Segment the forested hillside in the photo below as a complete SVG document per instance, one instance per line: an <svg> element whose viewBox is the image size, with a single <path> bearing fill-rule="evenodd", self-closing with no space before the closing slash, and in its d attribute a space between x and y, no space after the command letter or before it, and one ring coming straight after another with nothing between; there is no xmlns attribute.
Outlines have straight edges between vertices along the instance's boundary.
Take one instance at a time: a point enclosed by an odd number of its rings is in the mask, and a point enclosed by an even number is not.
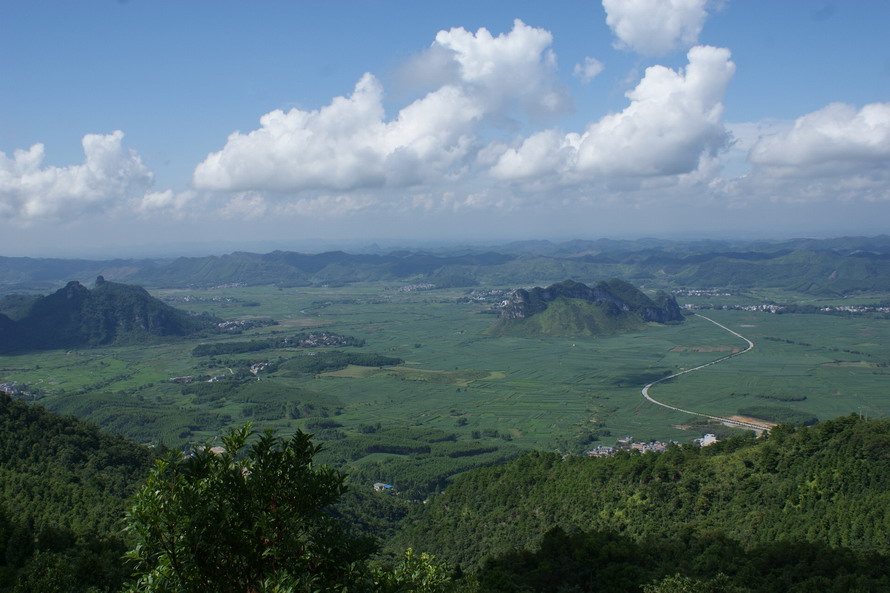
<svg viewBox="0 0 890 593"><path fill-rule="evenodd" d="M128 499L147 474L154 454L152 450L118 437L102 433L94 426L72 418L55 415L39 407L23 404L0 392L0 552L0 591L9 590L17 582L21 591L50 591L61 585L65 591L82 591L93 585L101 589L119 587L127 574L120 559L126 548L123 539L123 514Z"/></svg>
<svg viewBox="0 0 890 593"><path fill-rule="evenodd" d="M676 446L661 454L623 454L608 458L563 457L552 453L532 453L502 465L475 470L457 478L447 491L426 505L397 542L430 551L466 567L480 567L488 557L537 548L543 535L553 528L620 534L628 545L649 545L658 541L715 539L741 550L787 542L803 542L828 548L844 548L864 553L890 553L890 426L889 420L867 421L851 416L800 428L778 427L765 439L738 437L708 447Z"/></svg>
<svg viewBox="0 0 890 593"><path fill-rule="evenodd" d="M24 301L19 297L9 297L3 301L11 301L17 312L16 319L0 314L0 352L87 347L110 344L141 343L157 339L196 334L214 328L214 321L208 317L194 316L174 308L152 297L141 287L109 282L99 275L94 289L90 290L76 281L69 282L66 287L46 296Z"/></svg>
<svg viewBox="0 0 890 593"><path fill-rule="evenodd" d="M367 591L449 592L536 591L658 593L676 592L885 591L889 588L890 423L849 416L807 427L778 427L766 438L737 437L708 447L676 446L661 454L626 454L597 459L535 452L498 465L467 472L404 520L406 505L387 493L364 494L358 499L347 499L336 516L361 530L385 534L384 546L405 561L391 572L385 561L347 568L366 570ZM154 451L102 433L90 426L2 396L0 400L0 547L0 591L83 592L120 591L128 569L123 566L123 512L129 497L146 478ZM403 554L408 547L437 554L457 569L451 579L426 556ZM189 471L217 458L206 455L181 467ZM258 512L275 512L275 506L260 506ZM200 540L210 536L203 531L192 534ZM388 526L378 523L389 514Z"/></svg>

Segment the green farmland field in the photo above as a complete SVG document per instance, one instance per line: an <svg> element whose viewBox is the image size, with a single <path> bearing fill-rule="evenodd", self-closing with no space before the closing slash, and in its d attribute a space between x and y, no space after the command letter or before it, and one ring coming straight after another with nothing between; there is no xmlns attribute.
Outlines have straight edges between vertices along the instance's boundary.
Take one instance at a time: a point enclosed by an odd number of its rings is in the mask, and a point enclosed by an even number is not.
<svg viewBox="0 0 890 593"><path fill-rule="evenodd" d="M365 340L365 346L333 349L404 360L402 365L383 367L350 366L316 374L300 374L284 361L317 354L320 349L288 347L234 355L193 356L191 350L198 342L54 352L0 357L0 381L26 386L34 399L51 410L80 416L139 440L179 446L211 440L226 428L251 420L255 426L288 432L302 427L326 442L330 458L348 462L363 476L368 467L378 472L402 460L426 466L431 477L453 473L531 448L579 452L596 444L613 444L620 436L688 442L706 432L730 431L727 427L709 426L643 400L640 391L644 384L746 348L745 341L694 315L681 325L650 325L637 332L594 338L507 338L490 336L486 331L496 319L487 304L467 301L464 289L401 292L397 286L378 283L327 288L232 287L207 290L152 292L176 306L194 312L206 312L228 320L270 318L278 323L213 340L241 341L321 330ZM890 321L876 318L713 310L705 314L755 342L752 352L654 386L655 399L686 409L725 417L756 406L782 407L825 419L856 412L879 418L890 414ZM273 364L255 376L246 370L259 361ZM169 379L188 376L197 382L185 385ZM744 304L756 303L759 296L746 294Z"/></svg>

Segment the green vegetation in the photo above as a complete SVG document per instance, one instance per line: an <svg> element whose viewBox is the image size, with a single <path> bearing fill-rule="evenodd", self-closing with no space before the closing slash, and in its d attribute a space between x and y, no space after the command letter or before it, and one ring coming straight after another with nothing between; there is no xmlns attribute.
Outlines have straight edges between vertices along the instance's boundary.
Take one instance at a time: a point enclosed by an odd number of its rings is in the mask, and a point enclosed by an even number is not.
<svg viewBox="0 0 890 593"><path fill-rule="evenodd" d="M126 546L121 536L123 514L128 499L148 473L153 452L119 437L100 432L96 427L75 419L58 416L0 394L0 551L0 591L29 591L79 593L83 591L113 591L119 589L127 573L120 560Z"/></svg>
<svg viewBox="0 0 890 593"><path fill-rule="evenodd" d="M323 331L315 333L302 333L286 337L275 337L259 340L252 340L244 342L220 342L200 344L192 350L192 356L211 356L241 354L280 348L311 348L337 346L360 347L364 345L364 341L350 336L342 336Z"/></svg>
<svg viewBox="0 0 890 593"><path fill-rule="evenodd" d="M512 437L492 431L476 440L459 441L457 434L433 429L365 426L361 435L338 439L327 432L318 435L332 437L320 459L348 470L350 481L355 487L370 490L372 483L383 482L393 485L399 496L406 500L422 501L432 493L444 490L455 476L477 467L499 464L520 454L522 450L506 442Z"/></svg>
<svg viewBox="0 0 890 593"><path fill-rule="evenodd" d="M289 289L234 287L209 291L159 293L160 297L175 296L185 310L236 320L243 312L226 304L232 300L261 303L256 310L279 321L278 326L255 327L238 338L220 339L212 344L241 343L324 332L364 340L365 347L314 347L315 357L290 347L209 356L191 356L198 339L133 346L102 346L87 350L55 351L0 357L0 383L14 382L24 397L54 410L83 417L139 441L181 447L214 439L222 430L250 419L260 427L290 433L320 418L337 420L341 441L360 437L362 426L376 425L435 429L454 434L460 442L581 453L591 443L610 445L620 436L688 442L721 427L692 425L687 416L648 404L640 395L640 386L671 373L702 364L746 347L745 342L695 316L678 325L648 325L639 330L598 337L496 337L485 334L494 322L487 302L473 302L462 289L398 293L392 285L369 284L338 288ZM769 403L786 404L813 417L830 418L856 411L873 418L886 415L890 322L875 318L711 310L707 315L756 342L754 351L654 387L652 397L675 406L720 416L734 415L739 409ZM355 366L358 354L386 357Z"/></svg>
<svg viewBox="0 0 890 593"><path fill-rule="evenodd" d="M18 318L0 317L0 352L88 347L112 344L140 343L166 337L192 335L209 329L215 325L209 317L193 317L155 299L140 287L108 282L99 276L94 289L90 290L74 281L53 294L33 300L24 314L21 300L12 299L13 304L21 305L12 313Z"/></svg>
<svg viewBox="0 0 890 593"><path fill-rule="evenodd" d="M667 553L685 538L719 539L741 550L768 548L781 541L791 551L791 541L863 552L889 554L890 519L884 511L890 503L890 421L866 421L850 416L797 429L786 426L774 429L766 439L738 437L708 447L674 446L665 453L591 459L544 453L529 454L502 465L476 470L458 477L446 491L427 504L396 543L426 550L465 567L483 566L486 556L509 554L512 549L535 550L546 533L556 525L568 531L616 532L635 544L662 542ZM728 573L735 556L714 560L714 568Z"/></svg>
<svg viewBox="0 0 890 593"><path fill-rule="evenodd" d="M294 357L278 366L285 372L301 374L317 374L346 368L350 365L369 367L380 367L398 365L403 363L403 359L368 353L343 352L335 350Z"/></svg>
<svg viewBox="0 0 890 593"><path fill-rule="evenodd" d="M475 576L474 591L504 593L565 591L569 592L662 593L773 593L779 591L820 591L836 593L855 591L882 592L890 585L890 572L887 568L885 556L835 548L826 545L790 540L760 545L747 549L719 533L682 533L673 537L638 541L611 531L566 531L555 527L543 535L536 549L510 552L490 558Z"/></svg>
<svg viewBox="0 0 890 593"><path fill-rule="evenodd" d="M285 442L268 432L248 447L249 427L222 437L223 450L201 449L189 457L175 456L158 462L135 498L126 518L136 541L128 556L135 564L137 578L129 589L134 592L193 591L213 591L218 593L369 590L370 573L363 561L370 553L370 542L349 536L343 527L325 511L345 492L344 476L335 470L312 464L318 449L301 431Z"/></svg>
<svg viewBox="0 0 890 593"><path fill-rule="evenodd" d="M247 426L222 436L222 448L163 454L146 477L151 451L102 434L87 425L5 398L3 404L3 465L4 500L14 505L17 493L41 491L52 495L0 509L0 542L6 551L0 562L0 592L90 593L120 591L127 572L134 571L124 591L248 591L267 592L329 591L464 593L563 591L770 593L774 591L885 591L890 585L890 523L884 512L890 498L890 420L868 421L852 416L799 428L779 426L766 438L739 437L704 448L676 446L661 454L628 455L597 459L536 453L463 474L426 505L406 505L399 492L346 491L346 476L316 461L323 450L301 431L286 439L267 432L257 438ZM423 435L372 427L369 436L385 436L392 447L423 438L458 456L486 453L464 447L450 435L432 432ZM141 483L126 514L126 544L120 539L122 499ZM374 556L375 541L359 533L382 535L391 555ZM124 545L130 547L127 566L120 555ZM450 564L417 549L433 551ZM324 429L340 428L330 420Z"/></svg>
<svg viewBox="0 0 890 593"><path fill-rule="evenodd" d="M615 279L605 282L600 282L592 288L570 280L544 288L537 287L530 290L519 289L514 292L501 312L499 322L491 329L492 335L533 337L541 335L556 336L594 336L641 329L647 322L679 322L684 319L675 300L662 293L656 295L657 303L629 283Z"/></svg>
<svg viewBox="0 0 890 593"><path fill-rule="evenodd" d="M878 288L887 241L876 241L864 256L861 244L793 244L713 251L713 246L586 243L547 247L547 255L533 255L517 244L508 255L458 255L239 254L147 266L177 286L151 293L182 308L182 320L231 329L164 334L155 323L127 325L133 319L166 319L138 288L107 282L90 291L76 283L47 298L28 294L0 299L0 342L22 339L22 327L32 327L34 345L59 328L53 350L21 350L0 357L0 390L159 448L139 449L146 460L165 446L189 451L248 421L286 436L309 431L326 446L312 457L348 475L349 490L326 513L385 546L387 552L362 574L397 591L397 570L429 575L432 588L448 584L426 551L460 564L463 590L663 591L886 590L886 525L875 509L885 509L886 419L889 415L890 321L881 309L887 292L858 293L859 287ZM11 452L0 507L0 591L116 590L124 573L119 563L121 501L145 476L117 478L105 514L84 510L100 498L89 490L95 475L116 475L117 468L88 473L64 468L76 455L64 446L44 461L34 454L57 437L41 437L0 432L0 445ZM660 290L673 290L687 304L756 344L752 351L654 385L651 396L674 407L724 417L739 413L790 425L842 417L806 428L775 428L767 439L736 438L702 450L683 445L709 431L725 438L740 431L644 401L641 386L746 349L745 340L692 314L684 323L650 323L631 308L669 310L677 303ZM679 442L662 455L625 455L593 461L582 453L625 437ZM494 315L517 286L569 278L555 288L526 290L533 313L503 332ZM14 282L28 282L22 263L0 260ZM600 304L566 295L599 289L609 297ZM188 287L172 270L188 270L207 288ZM723 284L712 284L696 273L718 265ZM225 262L232 285L223 285L213 269ZM275 286L247 285L289 270ZM47 471L48 487L22 475ZM41 329L31 316L40 309L51 322ZM90 578L78 576L91 565L98 567ZM620 275L630 282L595 280ZM377 493L375 482L393 486ZM77 426L56 431L81 434Z"/></svg>
<svg viewBox="0 0 890 593"><path fill-rule="evenodd" d="M790 408L778 406L751 406L745 408L739 409L738 413L741 415L765 420L779 424L802 425L810 425L819 421L816 417L801 411Z"/></svg>

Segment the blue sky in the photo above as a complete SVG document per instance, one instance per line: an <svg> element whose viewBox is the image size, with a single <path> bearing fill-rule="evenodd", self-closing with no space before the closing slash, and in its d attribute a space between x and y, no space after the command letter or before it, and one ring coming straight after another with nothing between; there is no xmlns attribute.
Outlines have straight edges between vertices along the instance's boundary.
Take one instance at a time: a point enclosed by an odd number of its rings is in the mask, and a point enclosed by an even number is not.
<svg viewBox="0 0 890 593"><path fill-rule="evenodd" d="M1 255L102 256L292 249L312 251L369 244L409 246L433 242L489 243L509 240L656 236L669 238L831 236L888 232L890 205L890 2L879 0L814 1L696 0L511 1L427 3L381 0L331 2L194 0L34 1L0 3L0 245Z"/></svg>

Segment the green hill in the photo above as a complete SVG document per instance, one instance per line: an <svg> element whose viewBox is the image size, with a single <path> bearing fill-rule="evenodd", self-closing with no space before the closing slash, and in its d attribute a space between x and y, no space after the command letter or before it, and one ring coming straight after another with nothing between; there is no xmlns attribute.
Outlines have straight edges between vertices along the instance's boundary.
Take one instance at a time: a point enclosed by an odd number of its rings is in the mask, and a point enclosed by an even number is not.
<svg viewBox="0 0 890 593"><path fill-rule="evenodd" d="M89 290L76 281L69 282L66 287L46 296L34 299L27 311L16 319L0 314L0 352L89 347L111 344L142 343L151 340L196 334L214 327L214 321L208 317L198 317L176 309L152 297L141 287L109 282L99 275L94 290Z"/></svg>
<svg viewBox="0 0 890 593"><path fill-rule="evenodd" d="M411 546L457 565L455 585L425 589L370 587L368 591L567 592L663 593L680 591L736 593L886 591L890 586L890 515L890 420L868 421L850 416L805 427L779 426L765 438L737 437L707 447L673 446L664 453L622 454L606 458L590 458L538 452L459 475L444 491L416 508L385 546L392 552ZM145 477L154 451L103 433L79 420L55 415L0 394L0 550L0 593L34 591L81 593L120 591L128 570L120 556L127 546L122 521L126 499ZM339 509L337 516L357 524L387 513L404 514L395 495L368 492ZM385 430L362 447L394 449L413 445ZM489 450L452 441L450 456L461 458Z"/></svg>
<svg viewBox="0 0 890 593"><path fill-rule="evenodd" d="M606 458L566 457L551 453L533 453L499 466L475 470L458 477L448 489L425 506L398 543L426 550L467 567L480 566L487 557L506 554L513 550L534 550L546 532L557 526L567 530L616 532L636 543L668 540L686 534L697 537L718 534L742 551L779 542L799 542L866 553L890 554L890 430L890 420L868 421L849 416L803 428L777 427L765 438L738 437L707 447L675 446L660 454L622 454Z"/></svg>
<svg viewBox="0 0 890 593"><path fill-rule="evenodd" d="M629 283L616 279L597 283L593 288L580 283L569 280L544 288L536 287L530 290L520 289L513 292L491 332L496 335L529 336L539 335L560 336L585 336L609 334L642 328L648 322L668 323L683 321L683 315L674 299L660 292L654 301Z"/></svg>
<svg viewBox="0 0 890 593"><path fill-rule="evenodd" d="M153 454L151 450L118 437L102 433L96 427L75 419L50 413L37 406L27 405L0 392L0 551L0 591L10 591L17 581L16 591L86 591L92 586L94 591L117 590L127 573L120 560L126 548L122 535L123 514L128 498L148 472Z"/></svg>

